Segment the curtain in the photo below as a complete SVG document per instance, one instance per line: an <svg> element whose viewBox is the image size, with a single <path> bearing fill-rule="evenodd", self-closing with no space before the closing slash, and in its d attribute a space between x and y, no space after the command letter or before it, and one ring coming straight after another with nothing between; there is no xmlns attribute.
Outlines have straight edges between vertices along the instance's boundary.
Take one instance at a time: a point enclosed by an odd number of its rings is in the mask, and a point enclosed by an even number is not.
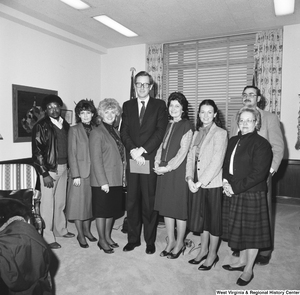
<svg viewBox="0 0 300 295"><path fill-rule="evenodd" d="M262 98L264 100L262 105L265 110L276 114L280 119L281 101L282 69L282 61L283 39L283 28L259 32L256 35L256 39L254 57L255 63L254 72L255 70L254 81L255 85L261 90Z"/></svg>
<svg viewBox="0 0 300 295"><path fill-rule="evenodd" d="M163 64L163 44L154 44L150 45L147 45L147 57L146 55L147 69L148 73L152 76L154 80L154 84L152 89L152 93L150 93L150 95L158 99L162 99L162 86Z"/></svg>

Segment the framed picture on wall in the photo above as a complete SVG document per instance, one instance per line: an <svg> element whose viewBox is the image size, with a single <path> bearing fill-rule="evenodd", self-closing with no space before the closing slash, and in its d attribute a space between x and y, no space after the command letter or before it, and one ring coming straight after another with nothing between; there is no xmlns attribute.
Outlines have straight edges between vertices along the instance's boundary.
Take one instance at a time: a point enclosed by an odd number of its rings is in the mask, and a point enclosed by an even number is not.
<svg viewBox="0 0 300 295"><path fill-rule="evenodd" d="M61 109L61 117L62 117L71 125L72 125L73 113L73 111L71 110Z"/></svg>
<svg viewBox="0 0 300 295"><path fill-rule="evenodd" d="M54 90L44 89L12 84L13 112L13 142L31 142L31 134L33 126L38 120L44 116L44 113L41 106L44 97L50 94L58 95L58 92Z"/></svg>

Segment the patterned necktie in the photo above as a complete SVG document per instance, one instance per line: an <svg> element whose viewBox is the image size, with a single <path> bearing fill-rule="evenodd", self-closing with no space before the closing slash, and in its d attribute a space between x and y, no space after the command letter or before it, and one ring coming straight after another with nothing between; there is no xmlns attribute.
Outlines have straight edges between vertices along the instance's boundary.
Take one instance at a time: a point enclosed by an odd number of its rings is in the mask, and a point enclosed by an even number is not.
<svg viewBox="0 0 300 295"><path fill-rule="evenodd" d="M140 120L140 126L142 123L145 112L145 102L143 101L141 101L142 105L142 108L141 108L139 120Z"/></svg>

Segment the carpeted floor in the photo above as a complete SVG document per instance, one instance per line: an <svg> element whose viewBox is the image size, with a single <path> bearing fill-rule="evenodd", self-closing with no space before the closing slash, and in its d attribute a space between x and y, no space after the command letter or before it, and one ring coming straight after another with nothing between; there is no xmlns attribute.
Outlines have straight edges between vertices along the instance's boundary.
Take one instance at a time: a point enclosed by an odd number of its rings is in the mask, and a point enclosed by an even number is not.
<svg viewBox="0 0 300 295"><path fill-rule="evenodd" d="M120 246L114 253L109 255L99 250L96 243L89 242L90 247L86 249L80 248L76 239L57 238L57 241L62 245L61 249L53 251L58 263L57 271L54 278L55 283L56 295L76 295L117 294L124 295L147 294L202 294L206 295L217 294L215 290L300 290L300 206L282 204L278 203L275 207L275 250L268 266L254 266L254 279L247 287L241 287L235 284L241 272L229 272L223 269L221 265L233 262L235 258L231 255L231 251L225 242L221 242L219 253L220 261L209 272L198 271L196 266L189 265L188 261L196 256L197 249L193 251L193 247L187 248L185 255L174 260L159 257L159 253L165 248L166 229L160 226L157 231L156 253L148 256L145 252L146 246L142 238L142 245L130 252L125 253L121 250L127 242L127 235L121 232L123 218L118 219L115 224L115 229L113 233L113 238ZM200 242L200 238L190 233L187 238L191 240L197 246ZM75 226L72 222L68 226L70 232L76 233ZM94 221L92 225L92 233L97 237Z"/></svg>

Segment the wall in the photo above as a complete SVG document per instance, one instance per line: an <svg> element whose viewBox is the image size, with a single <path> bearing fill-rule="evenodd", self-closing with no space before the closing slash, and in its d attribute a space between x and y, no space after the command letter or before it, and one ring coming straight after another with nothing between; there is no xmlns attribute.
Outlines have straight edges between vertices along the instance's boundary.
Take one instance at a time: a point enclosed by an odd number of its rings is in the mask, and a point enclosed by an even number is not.
<svg viewBox="0 0 300 295"><path fill-rule="evenodd" d="M297 133L298 117L300 114L300 100L298 96L300 93L300 25L284 26L283 51L282 85L281 121L283 126L286 143L284 159L300 159L300 150L295 150L295 145L297 141Z"/></svg>
<svg viewBox="0 0 300 295"><path fill-rule="evenodd" d="M135 74L140 71L145 70L146 62L146 45L141 45L124 47L113 49L109 49L107 55L102 55L101 60L101 98L115 98L121 105L130 98L131 69L132 67L136 69Z"/></svg>
<svg viewBox="0 0 300 295"><path fill-rule="evenodd" d="M27 142L23 143L13 143L12 93L12 84L56 90L68 109L74 110L74 103L84 98L90 98L96 100L100 97L101 81L101 55L100 51L93 48L88 44L77 40L72 43L70 41L70 35L68 40L63 36L58 37L57 32L54 36L45 30L38 30L32 26L28 26L20 22L20 18L8 13L7 11L3 12L0 5L0 38L1 42L0 51L0 87L1 91L0 104L0 133L5 140L0 140L0 161L11 159L24 158L31 157L31 143Z"/></svg>

